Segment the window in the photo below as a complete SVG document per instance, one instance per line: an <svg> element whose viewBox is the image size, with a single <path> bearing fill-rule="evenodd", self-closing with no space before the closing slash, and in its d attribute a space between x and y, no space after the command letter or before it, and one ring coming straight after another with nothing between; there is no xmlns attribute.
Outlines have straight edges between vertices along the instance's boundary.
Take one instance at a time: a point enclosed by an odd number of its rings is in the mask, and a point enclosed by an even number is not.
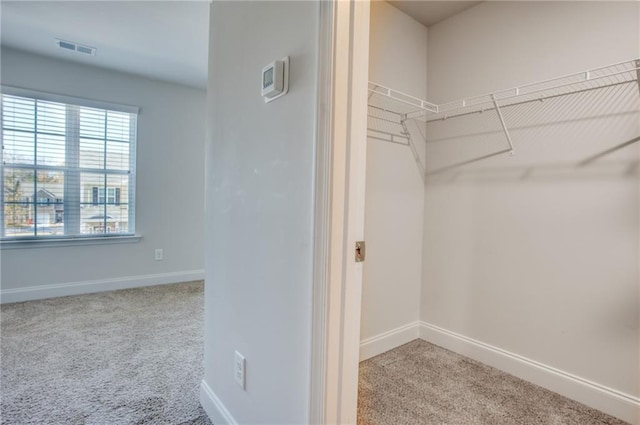
<svg viewBox="0 0 640 425"><path fill-rule="evenodd" d="M3 188L0 207L1 235L2 240L42 239L116 235L131 235L135 233L135 167L137 108L71 98L2 86L1 103L1 134L2 148L0 167L0 182Z"/></svg>
<svg viewBox="0 0 640 425"><path fill-rule="evenodd" d="M104 204L104 203L112 205L116 204L120 205L120 192L121 188L115 187L107 187L105 192L105 187L95 187L92 191L92 202L94 205L99 204ZM95 198L93 193L96 193Z"/></svg>

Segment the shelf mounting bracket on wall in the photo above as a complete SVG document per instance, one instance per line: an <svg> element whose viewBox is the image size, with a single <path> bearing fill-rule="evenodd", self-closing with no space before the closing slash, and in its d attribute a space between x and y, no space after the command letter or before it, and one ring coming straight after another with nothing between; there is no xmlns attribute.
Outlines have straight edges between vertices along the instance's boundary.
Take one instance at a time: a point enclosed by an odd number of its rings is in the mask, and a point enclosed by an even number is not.
<svg viewBox="0 0 640 425"><path fill-rule="evenodd" d="M495 96L496 95L492 94L491 97L500 121L502 127L504 132L510 148L509 153L510 155L514 155L514 149L512 141L507 127L503 117L502 113Z"/></svg>
<svg viewBox="0 0 640 425"><path fill-rule="evenodd" d="M422 179L424 181L426 176L425 173L425 167L420 158L417 151L410 133L407 127L406 122L408 118L406 113L403 118L400 122L404 132L407 136L408 143L417 165Z"/></svg>
<svg viewBox="0 0 640 425"><path fill-rule="evenodd" d="M640 59L639 59L635 61L636 69L636 73L637 77L636 82L637 82L639 91L640 91Z"/></svg>

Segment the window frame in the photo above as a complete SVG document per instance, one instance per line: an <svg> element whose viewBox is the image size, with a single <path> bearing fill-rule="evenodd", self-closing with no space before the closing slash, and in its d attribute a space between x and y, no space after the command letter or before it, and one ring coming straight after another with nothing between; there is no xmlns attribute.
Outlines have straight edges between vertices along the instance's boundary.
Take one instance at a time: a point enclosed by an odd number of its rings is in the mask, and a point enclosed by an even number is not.
<svg viewBox="0 0 640 425"><path fill-rule="evenodd" d="M17 247L66 245L70 243L85 244L92 244L104 242L114 243L135 242L140 239L140 235L136 233L135 212L137 133L138 118L140 111L139 107L56 94L4 85L0 85L0 95L7 95L65 104L81 108L87 108L131 114L134 121L129 127L129 160L128 169L120 173L127 176L129 181L126 201L128 205L128 231L120 233L81 234L81 226L80 207L82 203L82 191L79 184L81 171L78 161L79 155L74 155L70 152L79 153L80 134L79 129L79 117L66 117L65 122L66 126L65 139L65 169L72 170L76 168L77 172L65 173L63 203L65 211L78 211L74 214L64 215L64 235L5 236L4 185L4 149L0 149L0 186L3 192L0 201L0 249ZM35 164L25 165L24 169L46 170L46 166ZM104 168L99 171L104 172L106 185L106 176L119 174L111 169ZM0 108L0 130L4 129L3 108ZM113 205L120 205L123 201L118 202L115 188L113 188ZM81 190L72 190L74 183L67 180L68 175L77 180L74 185ZM109 198L109 187L103 186L105 201ZM21 166L6 164L7 168L20 169ZM67 113L73 108L66 107ZM112 205L105 202L105 215L107 205ZM104 142L106 150L107 141L105 138ZM0 140L4 137L0 134Z"/></svg>

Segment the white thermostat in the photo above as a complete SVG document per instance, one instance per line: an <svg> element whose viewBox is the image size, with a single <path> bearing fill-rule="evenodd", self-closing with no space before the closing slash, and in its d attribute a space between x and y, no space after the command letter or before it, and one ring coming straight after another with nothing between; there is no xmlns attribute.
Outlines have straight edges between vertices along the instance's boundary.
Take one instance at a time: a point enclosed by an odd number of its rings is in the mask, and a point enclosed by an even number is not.
<svg viewBox="0 0 640 425"><path fill-rule="evenodd" d="M272 101L288 93L289 56L282 59L274 61L262 69L262 83L261 94L267 103Z"/></svg>

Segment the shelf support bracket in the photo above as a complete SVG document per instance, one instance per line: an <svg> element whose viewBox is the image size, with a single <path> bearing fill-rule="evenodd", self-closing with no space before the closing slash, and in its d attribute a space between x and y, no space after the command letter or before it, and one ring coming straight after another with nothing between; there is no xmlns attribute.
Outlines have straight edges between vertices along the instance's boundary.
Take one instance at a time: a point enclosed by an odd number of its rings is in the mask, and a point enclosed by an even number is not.
<svg viewBox="0 0 640 425"><path fill-rule="evenodd" d="M637 78L636 79L636 83L638 84L638 88L640 92L640 60L636 60L635 62L636 68L636 74Z"/></svg>
<svg viewBox="0 0 640 425"><path fill-rule="evenodd" d="M405 118L401 120L401 125L404 131L408 136L409 146L413 155L419 170L421 177L424 183L426 177L426 170L418 154L414 145L413 140L406 124L406 120L407 118L405 114Z"/></svg>
<svg viewBox="0 0 640 425"><path fill-rule="evenodd" d="M512 141L507 127L505 122L500 108L496 99L495 95L491 95L492 99L502 127L509 145L509 151L510 155L514 155L514 149Z"/></svg>

